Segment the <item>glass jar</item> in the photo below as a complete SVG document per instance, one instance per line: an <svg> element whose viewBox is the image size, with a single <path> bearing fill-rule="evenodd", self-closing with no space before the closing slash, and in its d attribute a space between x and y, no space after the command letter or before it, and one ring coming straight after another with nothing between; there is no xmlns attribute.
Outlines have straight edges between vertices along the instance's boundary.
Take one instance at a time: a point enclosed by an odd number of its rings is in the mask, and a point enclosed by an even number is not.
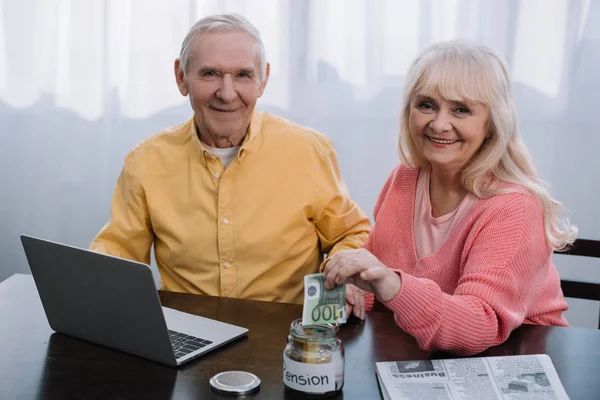
<svg viewBox="0 0 600 400"><path fill-rule="evenodd" d="M297 391L310 396L327 396L337 393L342 390L344 383L344 350L341 340L337 337L338 327L332 324L303 326L300 318L291 323L288 341L283 353L283 382L288 390Z"/></svg>

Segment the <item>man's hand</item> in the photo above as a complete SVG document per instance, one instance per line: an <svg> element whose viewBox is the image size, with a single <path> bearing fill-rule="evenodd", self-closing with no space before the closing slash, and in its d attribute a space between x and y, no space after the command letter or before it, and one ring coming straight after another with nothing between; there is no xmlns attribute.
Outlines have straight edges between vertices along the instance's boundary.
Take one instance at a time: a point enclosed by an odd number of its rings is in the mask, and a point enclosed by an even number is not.
<svg viewBox="0 0 600 400"><path fill-rule="evenodd" d="M365 293L364 291L351 284L346 284L346 314L348 319L353 314L362 320L366 319L365 318L366 310Z"/></svg>

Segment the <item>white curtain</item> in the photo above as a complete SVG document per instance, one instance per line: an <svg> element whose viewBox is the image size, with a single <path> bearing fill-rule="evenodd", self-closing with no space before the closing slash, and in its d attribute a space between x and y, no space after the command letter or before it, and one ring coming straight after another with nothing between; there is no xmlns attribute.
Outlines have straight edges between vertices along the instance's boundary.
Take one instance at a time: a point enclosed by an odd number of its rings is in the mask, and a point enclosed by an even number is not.
<svg viewBox="0 0 600 400"><path fill-rule="evenodd" d="M331 137L339 154L343 174L354 198L370 216L381 185L397 161L396 146L402 80L410 62L422 48L436 41L457 38L469 39L491 45L505 57L512 73L522 132L543 178L551 183L555 195L566 204L583 237L600 239L600 179L596 175L600 168L600 0L583 0L170 0L0 0L0 249L0 279L28 270L18 237L22 232L85 247L108 217L110 199L125 154L142 139L192 116L188 101L177 92L172 69L184 35L195 20L215 12L230 11L246 15L261 31L273 73L259 107L312 127ZM600 272L584 267L584 277L600 280Z"/></svg>

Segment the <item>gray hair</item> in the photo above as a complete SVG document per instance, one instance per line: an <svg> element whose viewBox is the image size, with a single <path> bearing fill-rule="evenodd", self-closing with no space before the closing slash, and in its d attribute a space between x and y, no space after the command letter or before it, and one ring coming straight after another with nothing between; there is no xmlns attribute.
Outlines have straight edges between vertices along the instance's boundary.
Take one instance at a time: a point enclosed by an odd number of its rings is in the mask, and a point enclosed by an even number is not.
<svg viewBox="0 0 600 400"><path fill-rule="evenodd" d="M259 69L261 82L264 82L266 78L266 68L267 64L266 53L259 31L244 17L240 15L231 13L211 15L203 18L194 24L185 37L182 44L180 54L180 67L186 73L195 43L196 38L201 35L208 32L226 33L236 31L247 33L253 38L259 51Z"/></svg>

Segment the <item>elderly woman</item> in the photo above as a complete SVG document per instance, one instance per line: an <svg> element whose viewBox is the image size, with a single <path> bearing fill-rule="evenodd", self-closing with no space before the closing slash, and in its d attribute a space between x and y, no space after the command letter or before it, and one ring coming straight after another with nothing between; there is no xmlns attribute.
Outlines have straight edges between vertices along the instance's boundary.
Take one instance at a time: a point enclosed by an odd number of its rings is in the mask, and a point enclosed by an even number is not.
<svg viewBox="0 0 600 400"><path fill-rule="evenodd" d="M339 252L327 264L324 272L328 289L345 281L371 293L393 312L398 326L415 337L421 348L428 350L438 349L463 354L474 354L505 341L511 332L523 323L569 326L562 314L567 308L560 286L559 276L551 260L553 249L562 248L573 242L577 230L561 217L562 207L548 192L543 181L539 178L527 150L520 137L506 66L495 52L484 46L452 42L431 45L414 61L406 77L399 145L402 163L392 171L382 190L374 210L375 223L364 249ZM367 308L373 304L373 296L367 293Z"/></svg>

